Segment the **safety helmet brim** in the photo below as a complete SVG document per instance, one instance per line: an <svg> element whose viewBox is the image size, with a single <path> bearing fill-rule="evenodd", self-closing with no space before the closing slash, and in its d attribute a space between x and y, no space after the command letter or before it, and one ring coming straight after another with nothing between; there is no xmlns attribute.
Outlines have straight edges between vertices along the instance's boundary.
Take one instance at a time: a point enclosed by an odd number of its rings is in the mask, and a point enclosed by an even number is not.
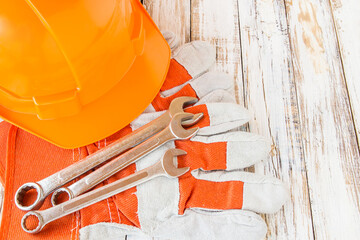
<svg viewBox="0 0 360 240"><path fill-rule="evenodd" d="M137 56L133 64L127 73L123 77L118 85L114 86L111 90L100 98L84 106L78 114L68 117L51 120L40 120L36 115L20 113L12 111L0 105L0 116L5 120L25 130L54 144L63 148L74 148L87 145L100 140L116 132L127 125L145 110L158 93L165 79L169 65L171 55L169 46L146 11L142 8L140 9L144 12L145 42L143 51L141 55ZM142 78L147 80L140 82L143 84L134 84L134 79Z"/></svg>

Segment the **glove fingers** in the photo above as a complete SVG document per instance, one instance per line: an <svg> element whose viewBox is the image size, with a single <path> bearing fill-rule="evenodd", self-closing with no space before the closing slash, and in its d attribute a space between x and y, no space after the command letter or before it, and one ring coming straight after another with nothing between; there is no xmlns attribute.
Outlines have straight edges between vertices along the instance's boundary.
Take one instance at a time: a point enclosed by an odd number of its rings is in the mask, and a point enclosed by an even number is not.
<svg viewBox="0 0 360 240"><path fill-rule="evenodd" d="M241 126L246 123L250 120L249 112L244 108L239 105L232 103L211 103L204 105L199 105L187 108L186 112L196 113L203 112L205 117L199 122L200 129L197 134L199 136L207 136L226 132Z"/></svg>
<svg viewBox="0 0 360 240"><path fill-rule="evenodd" d="M258 162L267 158L271 148L270 141L262 136L246 132L236 131L238 132L231 132L210 136L196 136L191 139L191 141L176 141L176 146L184 150L189 154L181 157L185 159L185 163L190 163L192 169L201 168L205 170L214 170L218 169L231 170L242 169L253 165Z"/></svg>
<svg viewBox="0 0 360 240"><path fill-rule="evenodd" d="M144 233L139 229L134 227L122 224L101 222L96 224L87 226L80 229L80 240L100 240L98 239L107 240L126 240L130 239L129 236L133 236L134 235L140 238L137 239L148 239Z"/></svg>
<svg viewBox="0 0 360 240"><path fill-rule="evenodd" d="M204 97L217 90L222 90L231 92L234 87L232 81L227 74L215 72L209 72L203 75L198 78L188 82L188 78L185 78L183 73L177 72L170 68L167 78L168 80L164 83L163 87L166 87L167 82L175 85L179 84L180 85L169 90L159 93L152 103L152 108L148 109L148 111L159 111L164 110L168 108L170 103L174 98L182 96L189 96L196 97L200 99ZM185 82L183 85L181 81ZM174 66L173 64L170 66ZM174 77L171 76L174 75Z"/></svg>
<svg viewBox="0 0 360 240"><path fill-rule="evenodd" d="M179 43L180 45L180 41L179 39L175 33L170 31L163 31L161 32L163 36L169 45L172 53L177 47L178 49Z"/></svg>
<svg viewBox="0 0 360 240"><path fill-rule="evenodd" d="M179 181L180 196L179 205L179 214L184 214L185 209L194 208L203 208L217 210L242 209L243 199L243 191L244 183L240 181L229 181L219 182L197 179L190 175L192 173L188 173L180 178Z"/></svg>
<svg viewBox="0 0 360 240"><path fill-rule="evenodd" d="M231 91L221 89L217 89L207 94L198 101L195 105L200 105L210 103L221 103L219 102L226 103L236 103L235 96Z"/></svg>
<svg viewBox="0 0 360 240"><path fill-rule="evenodd" d="M176 49L173 53L173 59L172 59L168 75L161 90L162 91L168 90L172 88L180 85L191 79L199 76L208 71L211 66L215 63L216 55L215 49L208 43L199 41L188 43ZM185 75L188 76L184 78Z"/></svg>
<svg viewBox="0 0 360 240"><path fill-rule="evenodd" d="M217 196L221 194L221 199L219 200L219 206L227 206L227 209L239 209L248 210L260 213L274 213L280 209L289 197L289 191L285 184L276 178L264 176L252 173L239 171L233 171L229 172L219 171L206 172L202 170L196 170L191 172L192 176L197 180L193 182L194 186L191 193L191 200L196 203L203 201L201 195L199 195L200 200L193 199L196 192L200 193L205 190L201 189L197 190L198 183L196 181L200 182L202 188L207 188L211 194ZM226 191L220 187L227 187ZM182 200L186 203L190 201ZM214 209L218 209L215 205Z"/></svg>
<svg viewBox="0 0 360 240"><path fill-rule="evenodd" d="M193 41L183 45L175 50L173 54L173 58L183 66L184 66L192 77L195 78L207 71L212 67L216 60L216 49L212 45L207 42L201 41Z"/></svg>
<svg viewBox="0 0 360 240"><path fill-rule="evenodd" d="M218 212L208 211L200 209L187 209L183 215L179 216L172 216L150 232L142 232L140 229L121 224L107 223L100 223L88 226L80 229L80 240L111 239L121 239L126 236L129 239L158 239L191 239L195 240L212 239L238 239L257 240L264 239L267 231L267 226L263 219L258 215L252 212L240 210L231 210Z"/></svg>
<svg viewBox="0 0 360 240"><path fill-rule="evenodd" d="M197 96L201 99L202 98L211 92L220 89L231 91L234 87L234 83L228 74L220 72L211 71L204 74L197 78L191 80L180 85L180 84L168 90L161 91L161 97L168 97L174 94L179 91L188 84L195 91ZM170 70L169 73L170 75Z"/></svg>
<svg viewBox="0 0 360 240"><path fill-rule="evenodd" d="M239 240L237 239L257 240L264 239L267 232L267 227L263 219L258 215L252 212L240 210L232 210L216 212L214 211L208 211L200 209L189 209L181 216L174 216L164 222L154 231L153 236L162 239L190 239L194 240L213 239L224 239L229 240L233 239Z"/></svg>
<svg viewBox="0 0 360 240"><path fill-rule="evenodd" d="M195 89L190 84L185 84L192 79L194 79L203 74L214 64L216 55L214 48L207 43L198 41L186 44L176 49L173 55L173 59L171 59L168 73L160 92L153 101L149 110L158 111L164 110L168 108L170 102L175 98L181 96L188 96L199 97ZM208 91L205 86L201 86L199 92L200 96ZM166 95L162 95L164 91L169 91ZM227 82L223 84L229 85ZM227 89L230 86L226 86Z"/></svg>

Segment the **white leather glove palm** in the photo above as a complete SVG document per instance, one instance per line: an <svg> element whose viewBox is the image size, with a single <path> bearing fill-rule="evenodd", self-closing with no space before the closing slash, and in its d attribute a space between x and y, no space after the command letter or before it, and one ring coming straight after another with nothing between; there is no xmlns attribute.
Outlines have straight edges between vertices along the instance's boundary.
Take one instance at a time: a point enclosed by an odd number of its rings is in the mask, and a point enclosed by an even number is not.
<svg viewBox="0 0 360 240"><path fill-rule="evenodd" d="M129 239L263 239L266 233L266 225L262 218L255 213L273 213L279 210L288 197L287 188L278 180L272 177L257 175L253 173L244 172L242 169L250 166L261 160L266 160L271 147L271 142L263 137L253 134L236 130L250 119L248 112L240 106L236 105L231 91L233 84L232 80L225 74L214 72L206 72L215 60L214 50L204 43L200 42L195 42L183 46L175 50L173 56L188 72L193 77L189 81L166 88L160 94L162 98L175 95L190 87L195 91L197 96L200 100L197 105L189 108L189 112L205 111L205 116L198 134L190 140L167 144L148 155L136 163L136 171L140 170L157 162L167 149L177 147L189 152L185 157L179 157L178 164L182 167L187 165L191 168L190 172L177 179L157 178L136 187L136 202L130 202L119 204L119 210L127 216L135 216L138 228L127 224L109 223L99 223L80 228L80 239L119 239L125 235ZM130 125L134 129L140 127L158 116L162 111L155 112L156 106L152 105ZM165 34L169 41L176 44L171 35ZM126 207L136 205L136 211L130 207Z"/></svg>

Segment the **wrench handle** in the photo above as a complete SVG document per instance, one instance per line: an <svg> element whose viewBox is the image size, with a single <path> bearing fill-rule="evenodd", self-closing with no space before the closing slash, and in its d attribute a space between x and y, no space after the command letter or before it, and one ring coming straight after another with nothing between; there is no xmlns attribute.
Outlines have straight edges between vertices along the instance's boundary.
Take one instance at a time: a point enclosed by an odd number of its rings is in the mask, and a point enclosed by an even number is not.
<svg viewBox="0 0 360 240"><path fill-rule="evenodd" d="M70 193L69 197L74 197L78 196L83 193L95 186L131 164L137 161L138 159L154 150L168 141L174 139L174 137L169 129L170 128L166 128L160 132L142 143L138 145L134 148L115 158L100 168L91 173L68 187L67 188L67 192L71 192Z"/></svg>
<svg viewBox="0 0 360 240"><path fill-rule="evenodd" d="M46 186L47 184L51 185L52 191L56 187L63 185L91 169L97 166L107 160L119 154L144 141L156 133L164 129L167 125L170 120L169 113L164 113L163 115L133 132L120 139L109 145L88 156L82 160L56 173L49 177L52 180L45 179L39 182L46 181Z"/></svg>
<svg viewBox="0 0 360 240"><path fill-rule="evenodd" d="M45 225L55 220L89 206L131 188L147 181L161 175L166 175L162 167L161 162L157 162L156 164L133 174L102 187L89 192L63 203L48 209L44 210L35 211L31 211L24 215L22 219L21 223L23 230L29 233L36 233L40 232ZM29 229L26 225L26 221L29 216L34 216L38 219L38 223L37 227L33 229Z"/></svg>
<svg viewBox="0 0 360 240"><path fill-rule="evenodd" d="M171 119L170 111L167 111L159 117L135 131L116 141L95 153L88 156L82 160L71 165L58 172L55 173L35 183L26 183L18 189L15 195L15 202L18 208L26 211L40 208L44 200L51 192L84 173L113 157L144 141L156 133L166 128ZM38 195L36 201L32 204L28 206L23 205L25 194L29 189L35 189Z"/></svg>

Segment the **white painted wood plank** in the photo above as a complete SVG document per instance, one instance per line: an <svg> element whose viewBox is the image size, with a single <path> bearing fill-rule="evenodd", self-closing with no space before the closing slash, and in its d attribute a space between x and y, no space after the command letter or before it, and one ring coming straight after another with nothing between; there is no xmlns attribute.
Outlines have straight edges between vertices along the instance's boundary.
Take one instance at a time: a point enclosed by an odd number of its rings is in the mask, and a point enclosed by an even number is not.
<svg viewBox="0 0 360 240"><path fill-rule="evenodd" d="M241 53L239 34L238 16L237 5L237 0L231 0L221 1L215 0L191 0L191 40L201 40L209 42L215 46L216 46L217 56L217 61L214 70L228 73L231 75L236 83L236 88L235 90L238 103L244 105L242 78Z"/></svg>
<svg viewBox="0 0 360 240"><path fill-rule="evenodd" d="M296 96L289 41L285 11L284 1L263 1L239 0L239 11L244 74L245 98L246 104L250 110L254 112L254 120L250 122L250 130L271 138L276 146L276 155L269 160L257 165L256 172L274 176L280 178L289 185L291 198L280 212L272 215L265 215L268 226L268 239L313 239L311 212L305 167L305 163L302 146L298 107Z"/></svg>
<svg viewBox="0 0 360 240"><path fill-rule="evenodd" d="M337 46L337 41L329 1L319 0L306 0L298 1L286 0L286 6L296 85L299 106L304 150L310 193L315 239L357 239L360 235L360 209L359 204L360 176L359 165L360 161L347 93Z"/></svg>
<svg viewBox="0 0 360 240"><path fill-rule="evenodd" d="M190 41L190 0L144 0L143 3L150 15L161 31L172 31L178 36L180 40L180 45Z"/></svg>
<svg viewBox="0 0 360 240"><path fill-rule="evenodd" d="M357 132L358 143L360 149L360 73L360 27L359 29L360 21L360 4L358 0L331 0L331 4L338 38L343 65L344 72L351 104L354 121Z"/></svg>

